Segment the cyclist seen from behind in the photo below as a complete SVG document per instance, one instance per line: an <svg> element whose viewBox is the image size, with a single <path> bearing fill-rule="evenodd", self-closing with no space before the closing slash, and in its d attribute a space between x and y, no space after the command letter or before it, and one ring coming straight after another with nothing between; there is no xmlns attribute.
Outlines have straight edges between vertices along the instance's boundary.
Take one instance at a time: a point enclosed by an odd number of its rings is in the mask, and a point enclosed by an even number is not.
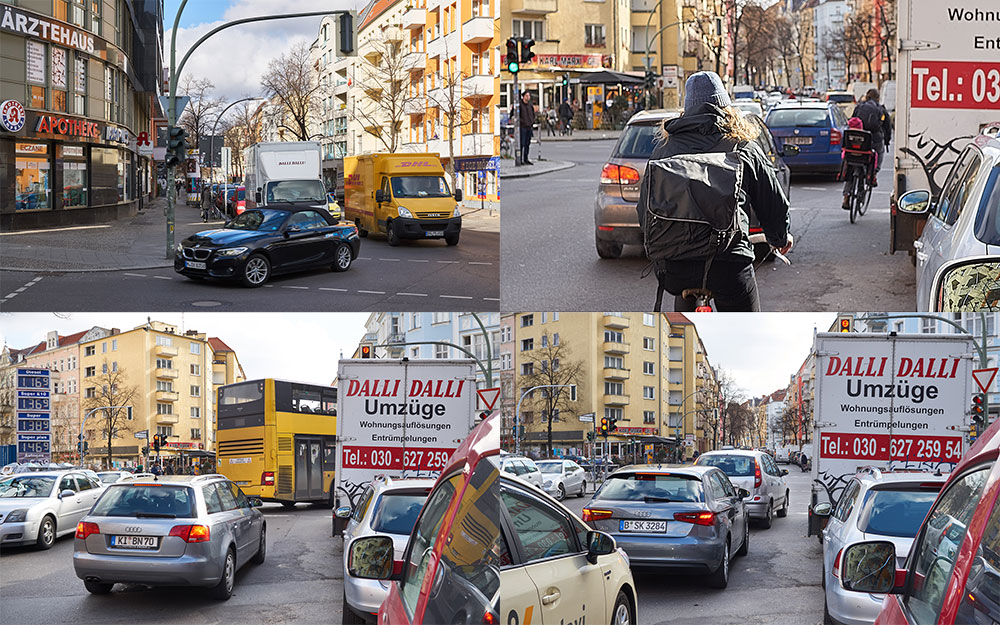
<svg viewBox="0 0 1000 625"><path fill-rule="evenodd" d="M872 88L867 91L861 103L856 106L851 116L861 119L863 129L871 133L872 137L872 149L876 152L875 171L871 186L877 186L877 175L881 166L887 146L891 140L892 128L892 121L886 109L879 101L880 95L877 89ZM850 190L851 180L849 176L844 184L842 209L850 210Z"/></svg>
<svg viewBox="0 0 1000 625"><path fill-rule="evenodd" d="M793 240L789 230L789 203L776 176L776 170L754 140L760 131L733 105L718 74L704 70L687 78L683 115L665 122L659 143L654 149L640 187L640 197L636 208L647 251L661 288L675 296L675 311L694 311L697 302L682 296L683 290L698 288L704 283L713 294L717 311L755 312L761 310L753 265L754 253L749 240L749 212L754 211L769 243L784 255L792 246ZM731 240L708 255L696 250L673 253L667 249L660 259L654 259L650 252L651 238L647 224L652 182L648 180L655 161L683 155L698 155L710 153L727 153L743 165L734 178L738 187L734 192L738 225ZM707 166L704 171L692 170L688 185L692 190L700 181L702 189L716 185ZM693 228L660 239L672 238L679 244L665 244L666 248L688 247L684 237L703 236ZM695 242L695 248L708 249L705 245ZM684 219L677 217L682 229Z"/></svg>

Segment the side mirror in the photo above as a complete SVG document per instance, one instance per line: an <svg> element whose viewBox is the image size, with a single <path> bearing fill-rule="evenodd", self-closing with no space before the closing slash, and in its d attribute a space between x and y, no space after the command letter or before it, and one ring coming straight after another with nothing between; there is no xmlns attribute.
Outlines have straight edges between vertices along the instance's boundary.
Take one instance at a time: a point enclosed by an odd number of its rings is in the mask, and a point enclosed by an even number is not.
<svg viewBox="0 0 1000 625"><path fill-rule="evenodd" d="M335 516L340 519L347 519L351 516L352 510L349 506L341 506L336 509L334 513Z"/></svg>
<svg viewBox="0 0 1000 625"><path fill-rule="evenodd" d="M800 152L800 147L797 145L785 144L782 149L781 156L786 157L792 157L798 155Z"/></svg>
<svg viewBox="0 0 1000 625"><path fill-rule="evenodd" d="M389 580L393 578L393 562L394 550L392 537L376 535L356 539L349 545L348 562L348 571L351 576L363 579Z"/></svg>
<svg viewBox="0 0 1000 625"><path fill-rule="evenodd" d="M263 500L258 497L249 497L248 499L250 506L255 508L263 506Z"/></svg>
<svg viewBox="0 0 1000 625"><path fill-rule="evenodd" d="M744 499L749 498L751 494L749 490L742 488L737 487L736 492L740 499Z"/></svg>
<svg viewBox="0 0 1000 625"><path fill-rule="evenodd" d="M64 489L59 493L58 498L61 499L68 497L74 497L77 493L70 489Z"/></svg>
<svg viewBox="0 0 1000 625"><path fill-rule="evenodd" d="M968 312L997 310L1000 305L1000 292L995 287L1000 270L1000 259L996 256L977 256L957 259L947 262L938 269L932 282L928 310L938 312L968 311Z"/></svg>
<svg viewBox="0 0 1000 625"><path fill-rule="evenodd" d="M614 538L610 535L604 532L592 530L587 533L588 552L586 557L588 562L595 565L599 556L611 554L616 550L616 544Z"/></svg>
<svg viewBox="0 0 1000 625"><path fill-rule="evenodd" d="M841 576L843 588L850 591L872 593L889 593L903 584L897 584L897 577L901 583L905 577L905 571L896 569L896 553L894 543L887 541L868 541L854 544L844 549L842 556Z"/></svg>
<svg viewBox="0 0 1000 625"><path fill-rule="evenodd" d="M926 190L914 190L903 194L897 201L897 209L902 212L917 215L921 215L928 212L930 205L930 192Z"/></svg>
<svg viewBox="0 0 1000 625"><path fill-rule="evenodd" d="M463 191L460 189L456 189L454 193L454 197L456 202L461 202L463 199Z"/></svg>
<svg viewBox="0 0 1000 625"><path fill-rule="evenodd" d="M258 190L254 192L255 203L260 204L261 204L262 200L261 190L259 188Z"/></svg>
<svg viewBox="0 0 1000 625"><path fill-rule="evenodd" d="M381 189L377 189L375 192L375 200L378 204L387 201L385 192Z"/></svg>
<svg viewBox="0 0 1000 625"><path fill-rule="evenodd" d="M789 471L786 469L781 469L781 475L783 476L788 475Z"/></svg>
<svg viewBox="0 0 1000 625"><path fill-rule="evenodd" d="M829 517L832 511L832 505L827 502L817 504L813 509L812 512L814 516L823 517Z"/></svg>

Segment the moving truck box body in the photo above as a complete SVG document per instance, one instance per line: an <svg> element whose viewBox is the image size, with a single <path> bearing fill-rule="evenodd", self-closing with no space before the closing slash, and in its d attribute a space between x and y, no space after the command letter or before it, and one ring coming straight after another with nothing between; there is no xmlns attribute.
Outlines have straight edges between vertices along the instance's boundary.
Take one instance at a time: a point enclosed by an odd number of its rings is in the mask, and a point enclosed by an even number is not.
<svg viewBox="0 0 1000 625"><path fill-rule="evenodd" d="M297 203L313 200L310 206L319 209L327 210L326 192L322 182L321 151L319 142L275 142L255 144L244 150L247 209L266 207L269 203L293 201Z"/></svg>

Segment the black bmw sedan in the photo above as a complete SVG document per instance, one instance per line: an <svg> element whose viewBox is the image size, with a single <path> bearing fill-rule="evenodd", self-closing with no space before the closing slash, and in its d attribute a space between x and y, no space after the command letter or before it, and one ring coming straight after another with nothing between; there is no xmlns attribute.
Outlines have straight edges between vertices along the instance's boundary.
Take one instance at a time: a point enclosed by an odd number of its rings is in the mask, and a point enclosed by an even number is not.
<svg viewBox="0 0 1000 625"><path fill-rule="evenodd" d="M174 265L175 271L193 279L211 278L240 280L247 287L258 287L266 283L272 275L330 266L334 272L346 271L359 253L360 241L356 227L352 224L339 224L325 211L289 203L245 211L220 229L203 231L189 237L177 245Z"/></svg>

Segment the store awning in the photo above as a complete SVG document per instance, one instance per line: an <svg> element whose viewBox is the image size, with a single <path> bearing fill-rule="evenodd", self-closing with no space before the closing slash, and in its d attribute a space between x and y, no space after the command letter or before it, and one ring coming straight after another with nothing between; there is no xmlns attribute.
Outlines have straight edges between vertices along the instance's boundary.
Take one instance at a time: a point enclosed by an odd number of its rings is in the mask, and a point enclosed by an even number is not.
<svg viewBox="0 0 1000 625"><path fill-rule="evenodd" d="M602 71L581 74L578 78L573 80L574 83L585 84L633 84L640 85L644 82L642 77L634 76L630 74L608 70L600 70Z"/></svg>

